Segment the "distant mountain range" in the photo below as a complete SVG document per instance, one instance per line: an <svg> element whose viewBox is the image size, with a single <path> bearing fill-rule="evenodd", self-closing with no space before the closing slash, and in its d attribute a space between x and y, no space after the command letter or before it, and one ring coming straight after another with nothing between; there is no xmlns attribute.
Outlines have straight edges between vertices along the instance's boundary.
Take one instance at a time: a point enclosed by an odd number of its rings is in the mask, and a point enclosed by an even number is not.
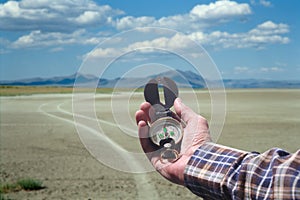
<svg viewBox="0 0 300 200"><path fill-rule="evenodd" d="M69 76L65 76L48 78L34 78L18 80L10 81L0 81L0 85L23 86L51 86L72 87L76 79L76 84L81 86L86 87L93 85L98 85L98 87L109 88L117 87L126 88L132 88L141 87L150 79L159 76L165 76L170 78L176 82L179 87L206 88L208 83L212 84L215 82L212 80L205 80L200 76L190 71L172 70L174 71L169 71L152 76L139 78L126 78L106 79L102 79L98 80L98 77L91 75L74 74ZM300 88L300 81L269 80L259 79L224 79L223 81L225 88Z"/></svg>

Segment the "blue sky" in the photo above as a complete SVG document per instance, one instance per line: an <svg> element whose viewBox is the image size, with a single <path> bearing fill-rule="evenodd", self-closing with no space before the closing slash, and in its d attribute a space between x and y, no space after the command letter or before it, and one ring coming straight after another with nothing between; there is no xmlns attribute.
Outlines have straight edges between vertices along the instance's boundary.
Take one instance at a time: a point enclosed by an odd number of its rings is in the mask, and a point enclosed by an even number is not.
<svg viewBox="0 0 300 200"><path fill-rule="evenodd" d="M259 78L277 80L300 80L300 32L299 15L300 1L295 0L285 1L279 0L269 1L265 0L231 1L227 0L215 1L194 0L184 1L180 0L148 1L132 0L128 1L106 0L79 0L75 1L67 0L21 0L19 1L0 1L0 80L8 80L35 77L47 77L68 75L76 73L87 55L101 42L108 40L116 34L138 27L157 27L166 28L178 31L204 47L216 64L224 79L232 78L236 79ZM166 59L161 56L160 60L150 59L135 63L134 59L115 63L106 75L108 79L119 75L120 67L123 67L123 73L132 66L141 65L153 62L174 66L183 70L188 70L185 65L175 59ZM101 49L100 56L107 56L128 48L114 44ZM151 45L156 44L160 47L172 49L174 45L170 41L163 45L161 38L146 41ZM140 37L139 40L126 45L136 46L138 42L143 42ZM179 37L176 41L185 41Z"/></svg>

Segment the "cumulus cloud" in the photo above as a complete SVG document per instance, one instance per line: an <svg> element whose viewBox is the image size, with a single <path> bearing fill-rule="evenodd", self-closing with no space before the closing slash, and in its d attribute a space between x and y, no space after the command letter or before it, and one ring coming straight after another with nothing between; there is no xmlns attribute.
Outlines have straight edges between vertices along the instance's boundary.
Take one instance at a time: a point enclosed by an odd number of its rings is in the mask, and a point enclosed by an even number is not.
<svg viewBox="0 0 300 200"><path fill-rule="evenodd" d="M148 26L155 23L155 18L153 17L146 17L148 16L138 17L126 16L122 18L117 20L115 24L116 28L121 30L130 28L139 27Z"/></svg>
<svg viewBox="0 0 300 200"><path fill-rule="evenodd" d="M271 2L266 0L260 0L257 2L254 0L250 0L250 3L253 5L257 5L255 4L261 5L265 7L269 7L272 6Z"/></svg>
<svg viewBox="0 0 300 200"><path fill-rule="evenodd" d="M234 1L225 0L219 1L212 3L208 5L198 5L193 8L190 13L191 15L195 16L199 19L221 19L233 17L237 16L241 16L251 14L251 10L248 4L242 3L240 4Z"/></svg>
<svg viewBox="0 0 300 200"><path fill-rule="evenodd" d="M271 2L269 1L263 0L258 1L260 2L260 4L266 7L270 7L271 6Z"/></svg>
<svg viewBox="0 0 300 200"><path fill-rule="evenodd" d="M112 57L141 48L150 47L150 52L152 48L171 50L175 51L179 49L188 52L190 51L191 46L194 46L193 42L195 41L202 45L209 46L217 49L236 48L255 48L262 49L271 44L285 44L289 42L289 38L284 36L283 34L288 33L289 29L288 25L279 23L279 25L271 21L268 21L261 24L247 32L237 33L231 33L218 31L214 31L210 33L201 32L201 31L191 33L186 35L182 34L176 34L171 37L160 37L152 39L153 40L140 41L133 43L125 47L113 48L105 48L97 49L97 51L93 52L92 57L105 57L110 56ZM244 67L238 67L234 70L237 72L247 71L248 69Z"/></svg>
<svg viewBox="0 0 300 200"><path fill-rule="evenodd" d="M289 32L289 25L281 23L277 24L271 21L266 21L255 28L245 33L231 33L218 31L214 31L210 33L196 32L192 33L189 35L192 39L197 41L204 45L213 46L217 48L252 48L250 47L259 48L263 48L269 44L286 44L290 42L289 38L283 35Z"/></svg>
<svg viewBox="0 0 300 200"><path fill-rule="evenodd" d="M92 58L115 58L121 55L126 52L126 50L121 48L99 48L95 49L86 55L82 57L90 56L88 57Z"/></svg>
<svg viewBox="0 0 300 200"><path fill-rule="evenodd" d="M82 29L75 31L70 34L69 33L53 32L47 32L45 33L39 30L33 31L26 35L24 35L20 37L15 41L11 43L11 48L27 48L36 47L55 46L60 45L81 44L91 44L95 45L99 43L99 42L104 39L100 37L88 37L88 36L87 32L83 29Z"/></svg>
<svg viewBox="0 0 300 200"><path fill-rule="evenodd" d="M75 1L69 0L64 1L54 0L22 0L20 1L9 1L3 4L0 4L0 30L9 31L23 30L60 31L73 31L81 27L93 26L100 27L111 23L111 17L124 13L122 11L114 9L107 5L98 5L90 0L79 0Z"/></svg>
<svg viewBox="0 0 300 200"><path fill-rule="evenodd" d="M289 32L289 26L286 24L281 23L277 24L271 21L267 21L263 23L257 26L258 27L250 31L251 34L262 34L266 35L275 34L284 34Z"/></svg>
<svg viewBox="0 0 300 200"><path fill-rule="evenodd" d="M279 72L283 71L283 69L278 67L264 67L260 68L260 71L263 72Z"/></svg>
<svg viewBox="0 0 300 200"><path fill-rule="evenodd" d="M129 44L126 46L111 48L112 47L106 48L98 48L89 53L90 58L106 58L117 57L123 54L128 53L134 51L138 51L142 53L151 53L160 52L162 55L164 50L170 51L185 50L186 50L192 47L190 46L195 46L194 42L186 35L180 34L179 33L169 37L158 37L151 40L145 40L139 41Z"/></svg>
<svg viewBox="0 0 300 200"><path fill-rule="evenodd" d="M252 13L251 9L249 5L245 3L238 3L234 1L226 0L221 0L208 4L196 5L190 12L185 14L172 16L164 17L157 19L153 17L146 16L138 17L127 16L116 20L114 24L117 29L122 30L136 27L149 26L162 27L171 28L179 30L184 30L187 32L207 27L214 26L220 23L223 23L230 20L243 17Z"/></svg>
<svg viewBox="0 0 300 200"><path fill-rule="evenodd" d="M216 49L237 48L255 48L262 49L271 44L285 44L289 43L289 38L283 35L289 32L289 26L285 24L279 23L277 24L271 21L267 21L248 31L249 32L232 33L217 31L210 32L208 33L200 31L190 33L186 35L180 34L176 34L171 37L159 37L152 40L140 41L130 44L126 47L122 47L107 49L100 49L94 53L104 57L104 56L119 54L120 51L124 52L148 46L163 49L172 49L170 50L184 49L188 50L191 45L190 42L195 41L203 45L212 47ZM96 45L101 41L102 41L107 37L93 36L84 29L80 29L71 33L51 32L44 32L39 30L33 31L26 35L21 36L15 41L10 44L11 48L24 48L48 46L67 45L73 44ZM8 44L7 40L2 39L0 42L3 44Z"/></svg>
<svg viewBox="0 0 300 200"><path fill-rule="evenodd" d="M151 16L145 16L137 17L129 16L121 17L124 13L122 10L114 9L107 5L99 5L91 0L76 0L78 1L68 0L63 1L57 0L26 0L16 1L12 0L0 5L0 30L10 31L21 30L34 31L32 30L51 31L73 31L79 28L111 26L116 27L119 31L136 27L149 26L154 26L170 28L189 31L215 25L230 20L243 17L252 13L249 5L245 3L238 3L234 1L226 0L222 0L207 4L196 5L189 13L178 15L164 17L157 19Z"/></svg>
<svg viewBox="0 0 300 200"><path fill-rule="evenodd" d="M168 16L157 19L151 16L143 16L139 17L127 16L117 19L124 12L112 8L106 5L99 5L91 0L80 0L76 1L70 0L63 1L53 0L23 0L19 1L9 1L0 5L0 30L12 31L21 30L27 33L14 41L0 40L0 44L9 48L24 48L33 47L54 46L74 44L95 45L104 39L96 33L86 31L88 27L94 27L101 30L101 26L112 26L120 30L130 29L129 28L149 26L172 28L188 33L188 37L204 45L213 47L218 49L227 48L256 48L260 49L264 48L269 44L286 44L290 42L289 38L285 34L289 33L289 25L270 21L263 22L247 32L235 33L217 30L208 32L212 28L207 28L236 19L240 19L252 13L250 6L246 3L239 3L229 0L221 0L207 4L196 5L187 13L179 15ZM150 45L154 45L161 48L168 48L173 49L186 47L188 49L189 45L183 35L177 35L171 38L162 37L154 39L151 41L142 41L134 43L127 47L122 47L124 51L141 46ZM98 53L103 56L113 53L114 49L101 49Z"/></svg>
<svg viewBox="0 0 300 200"><path fill-rule="evenodd" d="M152 47L160 49L172 49L170 50L184 49L188 48L192 45L189 44L193 41L189 39L188 36L181 34L175 34L175 35L169 38L167 37L162 37L151 40L139 42L134 43L128 46L127 50L132 50L145 47Z"/></svg>

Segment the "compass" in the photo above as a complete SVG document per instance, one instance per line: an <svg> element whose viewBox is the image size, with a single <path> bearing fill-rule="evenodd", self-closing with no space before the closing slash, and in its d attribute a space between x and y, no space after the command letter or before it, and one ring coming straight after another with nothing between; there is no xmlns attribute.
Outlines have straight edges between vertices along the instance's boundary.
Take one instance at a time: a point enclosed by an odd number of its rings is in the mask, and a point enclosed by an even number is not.
<svg viewBox="0 0 300 200"><path fill-rule="evenodd" d="M157 120L151 124L149 134L152 142L158 146L163 146L165 142L166 143L171 141L175 144L177 144L181 142L183 136L182 132L183 132L181 124L177 120L170 117L164 117Z"/></svg>
<svg viewBox="0 0 300 200"><path fill-rule="evenodd" d="M150 125L149 133L150 141L161 149L161 156L160 158L163 163L170 162L175 162L179 158L180 146L183 136L183 123L177 115L169 109L173 106L175 100L178 96L178 90L177 86L174 81L166 77L159 77L150 80L146 85L144 91L145 100L151 104L152 108L151 107L152 112L148 114L151 120ZM162 88L164 93L164 103L161 102L159 94L159 89Z"/></svg>

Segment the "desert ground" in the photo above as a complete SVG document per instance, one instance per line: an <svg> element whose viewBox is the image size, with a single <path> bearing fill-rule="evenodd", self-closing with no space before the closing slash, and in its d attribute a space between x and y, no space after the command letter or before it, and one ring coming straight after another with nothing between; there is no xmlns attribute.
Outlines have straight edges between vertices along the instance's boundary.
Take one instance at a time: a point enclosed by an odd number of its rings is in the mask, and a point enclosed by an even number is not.
<svg viewBox="0 0 300 200"><path fill-rule="evenodd" d="M0 137L0 180L1 184L14 182L21 178L31 178L41 180L45 188L41 190L12 192L4 194L4 198L17 199L174 199L199 199L186 188L170 183L155 172L136 173L124 172L98 160L94 155L90 154L79 136L74 117L72 99L72 93L68 94L41 94L0 97L1 118ZM225 123L221 134L217 142L221 144L249 151L263 152L273 147L279 147L294 153L300 146L300 89L242 89L240 90L226 90L226 114ZM143 100L142 92L131 93L127 92L114 94L116 104L112 104L111 94L95 94L95 107L96 119L103 131L107 142L117 145L119 149L142 154L138 140L134 135L136 128L134 121L134 114ZM179 95L185 103L204 116L210 121L211 114L210 95L207 90L196 90L197 102L191 97L192 91L185 91ZM84 129L87 135L98 130L88 125L89 118L82 116L80 127ZM130 134L124 134L124 130L129 130ZM129 161L135 162L132 157L128 157ZM118 109L123 110L119 114ZM124 162L124 166L129 163Z"/></svg>

